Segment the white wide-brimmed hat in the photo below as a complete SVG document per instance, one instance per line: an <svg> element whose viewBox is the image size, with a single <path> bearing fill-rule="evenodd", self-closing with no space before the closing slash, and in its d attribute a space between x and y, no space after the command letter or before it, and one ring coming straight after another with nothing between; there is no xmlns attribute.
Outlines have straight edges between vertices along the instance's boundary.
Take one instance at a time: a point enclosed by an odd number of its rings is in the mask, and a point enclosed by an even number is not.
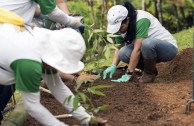
<svg viewBox="0 0 194 126"><path fill-rule="evenodd" d="M112 7L111 7L108 12L107 17L108 24L107 31L109 33L114 33L118 32L121 26L122 21L126 18L128 14L128 10L126 9L127 8L121 5L116 5Z"/></svg>
<svg viewBox="0 0 194 126"><path fill-rule="evenodd" d="M47 36L48 36L47 40L49 41L43 43L42 60L49 65L61 72L66 73L76 73L80 71L84 68L84 63L80 61L84 54L86 49L85 42L83 38L80 33L70 28L65 28L61 30L49 31L48 32Z"/></svg>

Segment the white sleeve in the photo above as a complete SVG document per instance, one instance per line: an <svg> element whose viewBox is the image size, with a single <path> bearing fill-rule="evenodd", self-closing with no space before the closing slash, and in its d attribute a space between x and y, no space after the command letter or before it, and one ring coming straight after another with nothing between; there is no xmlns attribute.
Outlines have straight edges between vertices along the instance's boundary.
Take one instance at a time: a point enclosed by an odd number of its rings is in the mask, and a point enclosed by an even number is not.
<svg viewBox="0 0 194 126"><path fill-rule="evenodd" d="M22 98L25 109L29 115L30 115L43 125L46 126L69 126L65 124L56 119L40 102L40 92L35 93L31 93L23 92L21 90L21 98Z"/></svg>
<svg viewBox="0 0 194 126"><path fill-rule="evenodd" d="M56 22L60 23L64 25L73 27L74 28L78 28L81 24L80 20L77 20L79 19L73 17L66 14L56 6L56 8L49 14L48 15L49 19L50 19Z"/></svg>

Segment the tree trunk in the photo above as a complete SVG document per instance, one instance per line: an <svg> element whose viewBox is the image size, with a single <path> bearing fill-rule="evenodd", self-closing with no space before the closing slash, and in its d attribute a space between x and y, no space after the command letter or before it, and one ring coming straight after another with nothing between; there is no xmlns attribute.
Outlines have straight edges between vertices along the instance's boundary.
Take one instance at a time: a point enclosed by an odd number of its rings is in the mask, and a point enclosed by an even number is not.
<svg viewBox="0 0 194 126"><path fill-rule="evenodd" d="M181 27L178 15L177 7L174 3L173 5L174 11L174 15L176 19L177 29L177 31L180 31L181 29Z"/></svg>
<svg viewBox="0 0 194 126"><path fill-rule="evenodd" d="M183 25L187 28L185 15L184 10L184 6L180 6L180 8L179 6L180 12L182 16Z"/></svg>
<svg viewBox="0 0 194 126"><path fill-rule="evenodd" d="M158 20L159 19L157 6L157 0L154 0L155 12L155 16Z"/></svg>
<svg viewBox="0 0 194 126"><path fill-rule="evenodd" d="M96 27L95 20L94 16L95 18L94 13L93 0L89 0L89 4L91 8L92 14L92 18L94 26L95 29Z"/></svg>
<svg viewBox="0 0 194 126"><path fill-rule="evenodd" d="M158 18L161 24L163 24L162 11L162 0L157 0L157 1L156 5L158 14Z"/></svg>
<svg viewBox="0 0 194 126"><path fill-rule="evenodd" d="M142 10L146 11L146 1L144 0L142 0Z"/></svg>
<svg viewBox="0 0 194 126"><path fill-rule="evenodd" d="M27 114L24 109L23 103L20 101L19 101L16 106L14 110L12 111L8 117L3 123L3 124L0 125L2 126L23 126L25 121L26 121L27 115Z"/></svg>
<svg viewBox="0 0 194 126"><path fill-rule="evenodd" d="M103 29L103 22L104 18L105 4L105 0L101 0L101 16L100 25L100 29Z"/></svg>

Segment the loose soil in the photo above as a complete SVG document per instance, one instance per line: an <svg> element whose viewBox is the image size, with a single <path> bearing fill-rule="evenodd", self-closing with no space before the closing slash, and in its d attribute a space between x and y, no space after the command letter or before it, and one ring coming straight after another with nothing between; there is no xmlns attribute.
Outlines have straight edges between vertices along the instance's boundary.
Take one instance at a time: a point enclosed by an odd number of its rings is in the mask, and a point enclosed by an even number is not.
<svg viewBox="0 0 194 126"><path fill-rule="evenodd" d="M186 114L184 114L185 109L187 100L191 99L192 95L192 76L193 72L192 65L192 49L186 49L179 53L175 59L169 62L165 63L161 63L157 64L157 66L159 73L154 83L142 84L138 83L137 79L140 74L136 73L134 78L130 82L124 83L119 83L111 82L110 79L103 80L102 78L97 79L94 83L94 85L112 85L113 87L108 89L104 89L103 92L107 95L104 97L94 97L93 102L96 106L104 105L105 104L109 105L109 109L98 113L98 116L102 117L108 120L110 126L194 126L194 105L191 106L191 110ZM42 92L41 99L41 103L49 109L54 115L58 115L67 113L63 107L49 94ZM26 123L26 126L39 126L40 124L29 116ZM76 120L72 118L67 118L65 119L59 119L69 125L79 124ZM124 67L116 70L116 72L113 77L113 79L118 79L125 71ZM66 82L67 86L73 90L73 86L68 82ZM85 84L82 88L86 88L89 84Z"/></svg>

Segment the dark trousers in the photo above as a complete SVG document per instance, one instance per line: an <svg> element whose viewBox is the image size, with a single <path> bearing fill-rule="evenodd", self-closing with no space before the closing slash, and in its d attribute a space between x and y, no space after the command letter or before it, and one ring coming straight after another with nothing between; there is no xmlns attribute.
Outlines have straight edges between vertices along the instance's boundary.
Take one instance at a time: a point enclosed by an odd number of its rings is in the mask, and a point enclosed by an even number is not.
<svg viewBox="0 0 194 126"><path fill-rule="evenodd" d="M15 84L11 85L7 85L9 86L1 85L0 86L0 122L3 118L3 116L2 112L5 108L10 99L13 94L15 90Z"/></svg>

